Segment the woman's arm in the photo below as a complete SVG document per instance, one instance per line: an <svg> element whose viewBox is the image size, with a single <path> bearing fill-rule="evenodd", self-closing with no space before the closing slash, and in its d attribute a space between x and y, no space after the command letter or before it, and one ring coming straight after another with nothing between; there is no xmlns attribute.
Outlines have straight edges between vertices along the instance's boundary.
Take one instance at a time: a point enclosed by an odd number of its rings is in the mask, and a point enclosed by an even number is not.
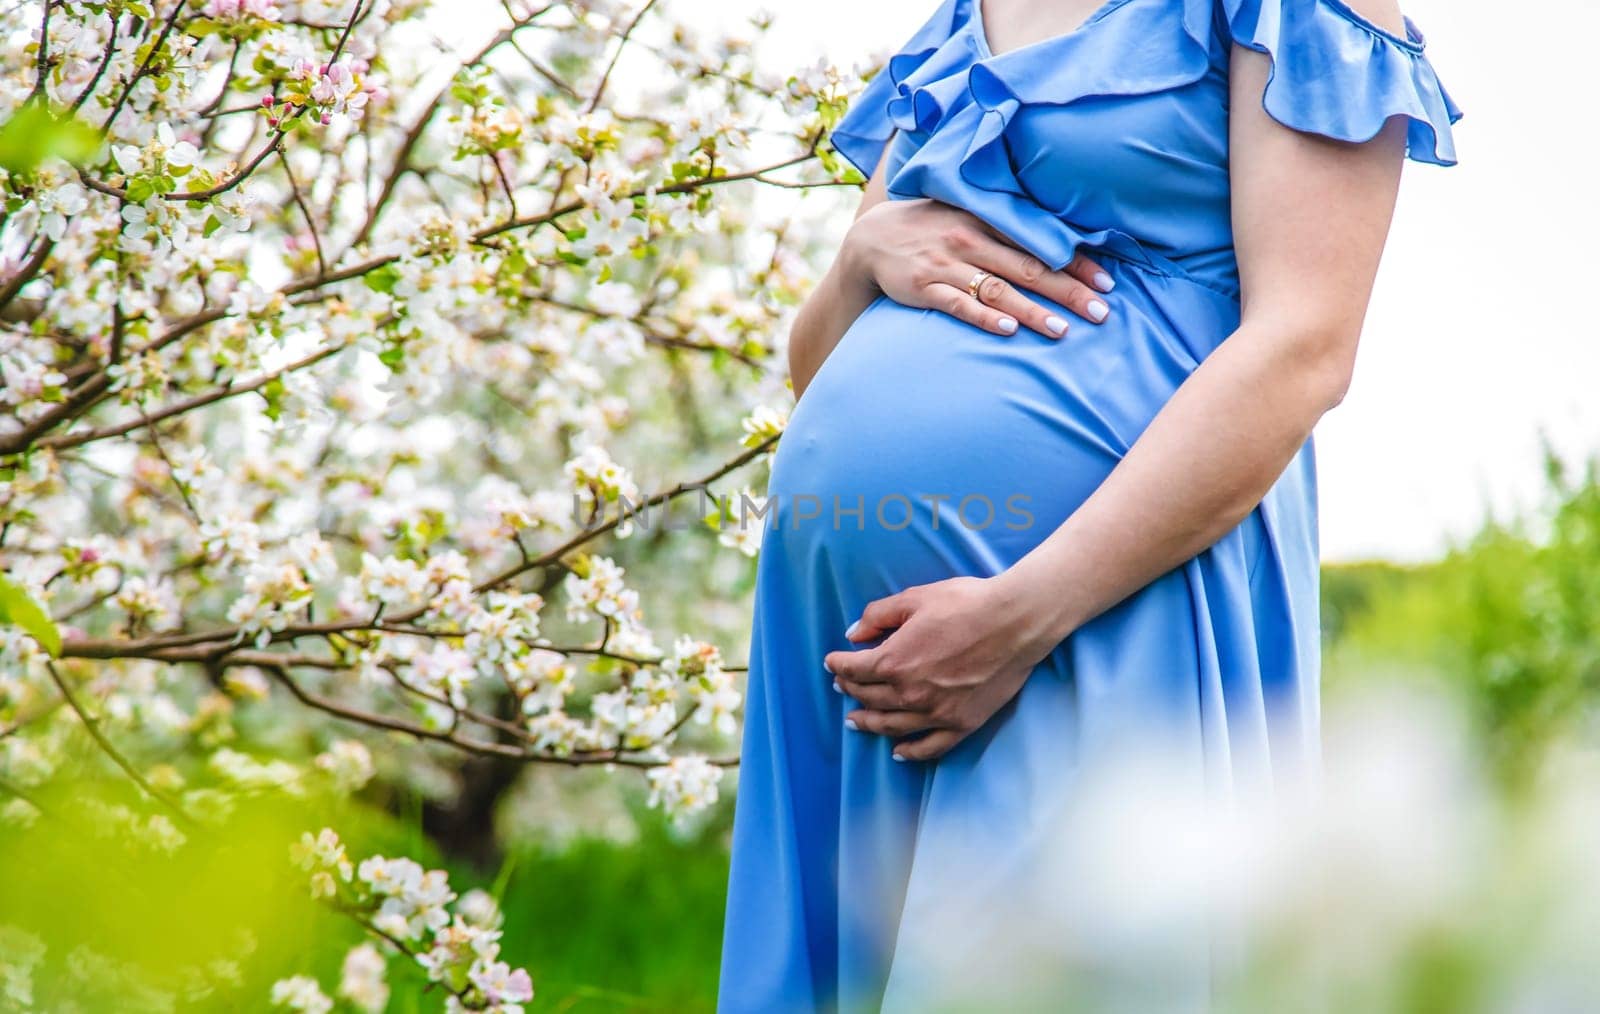
<svg viewBox="0 0 1600 1014"><path fill-rule="evenodd" d="M1392 121L1376 141L1355 147L1291 131L1271 121L1258 101L1269 70L1266 56L1241 48L1234 57L1231 140L1234 230L1243 292L1242 324L1184 383L1101 487L1053 535L1004 577L1013 594L1032 586L1038 601L1056 603L1039 636L1059 637L1215 543L1254 510L1302 446L1323 414L1342 401L1352 377L1358 340L1398 192L1404 153L1404 121Z"/></svg>
<svg viewBox="0 0 1600 1014"><path fill-rule="evenodd" d="M957 579L914 588L871 604L849 636L857 644L894 632L874 649L830 653L824 660L843 688L866 706L849 717L857 728L894 737L930 729L928 736L896 746L897 757L925 760L942 754L1011 699L1036 663L1073 630L1215 543L1258 505L1325 412L1340 402L1350 381L1357 342L1397 195L1404 150L1404 122L1395 120L1369 144L1345 144L1290 130L1269 119L1259 100L1270 72L1266 56L1237 46L1232 57L1231 170L1235 232L1244 298L1241 325L1180 387L1097 491L1048 538L1009 570L991 579Z"/></svg>
<svg viewBox="0 0 1600 1014"><path fill-rule="evenodd" d="M864 272L852 263L848 236L827 272L802 304L792 325L788 350L788 362L793 389L797 399L850 326L881 291L870 273ZM885 179L886 156L869 179L854 219L857 223L866 211L887 199Z"/></svg>

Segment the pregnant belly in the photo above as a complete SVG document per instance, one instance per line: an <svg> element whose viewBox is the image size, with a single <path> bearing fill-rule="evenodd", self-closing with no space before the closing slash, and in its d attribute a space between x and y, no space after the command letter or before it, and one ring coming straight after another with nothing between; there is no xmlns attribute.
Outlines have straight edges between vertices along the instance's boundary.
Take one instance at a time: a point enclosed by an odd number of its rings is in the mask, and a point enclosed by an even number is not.
<svg viewBox="0 0 1600 1014"><path fill-rule="evenodd" d="M837 573L913 584L961 573L997 573L1039 543L1093 492L1196 364L1200 354L1230 332L1238 312L1226 298L1190 283L1121 270L1113 315L1101 326L1075 320L1067 338L1057 341L1024 331L1008 338L983 331L939 311L913 309L881 296L853 323L798 402L775 458L769 491L777 508L767 537L782 539L790 550L823 548Z"/></svg>

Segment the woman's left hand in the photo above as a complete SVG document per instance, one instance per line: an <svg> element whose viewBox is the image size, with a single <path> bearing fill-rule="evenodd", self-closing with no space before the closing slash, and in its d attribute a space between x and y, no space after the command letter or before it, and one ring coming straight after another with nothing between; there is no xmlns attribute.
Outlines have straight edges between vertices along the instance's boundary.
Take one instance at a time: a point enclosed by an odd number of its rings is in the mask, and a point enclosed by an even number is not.
<svg viewBox="0 0 1600 1014"><path fill-rule="evenodd" d="M902 740L893 750L896 760L931 760L944 754L1000 710L1017 693L1034 667L1062 639L1050 631L1050 622L1000 578L961 577L915 587L871 603L845 636L853 643L861 644L884 638L881 644L861 650L829 652L823 664L835 680L835 687L863 705L845 718L852 729Z"/></svg>

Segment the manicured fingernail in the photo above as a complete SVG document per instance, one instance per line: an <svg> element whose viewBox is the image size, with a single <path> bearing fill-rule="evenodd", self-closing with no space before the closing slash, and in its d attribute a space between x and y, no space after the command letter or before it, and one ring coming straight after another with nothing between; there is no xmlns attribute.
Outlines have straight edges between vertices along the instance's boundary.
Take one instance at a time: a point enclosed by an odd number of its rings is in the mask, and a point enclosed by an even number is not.
<svg viewBox="0 0 1600 1014"><path fill-rule="evenodd" d="M1097 300L1090 300L1087 306L1087 310L1091 319L1097 323L1101 322L1105 319L1109 312L1109 307L1103 301Z"/></svg>
<svg viewBox="0 0 1600 1014"><path fill-rule="evenodd" d="M1067 330L1068 322L1059 316L1051 315L1046 318L1045 324L1048 330L1053 334L1058 336L1062 334Z"/></svg>
<svg viewBox="0 0 1600 1014"><path fill-rule="evenodd" d="M831 674L834 672L824 658L822 662L822 666L826 672Z"/></svg>
<svg viewBox="0 0 1600 1014"><path fill-rule="evenodd" d="M1002 332L1008 335L1014 333L1018 327L1018 323L1015 319L1008 317L1002 317L997 321L997 325Z"/></svg>
<svg viewBox="0 0 1600 1014"><path fill-rule="evenodd" d="M853 719L845 718L844 723L847 728L853 731L859 731L857 724Z"/></svg>
<svg viewBox="0 0 1600 1014"><path fill-rule="evenodd" d="M891 756L894 761L899 762L904 762L906 758L898 753L893 753Z"/></svg>
<svg viewBox="0 0 1600 1014"><path fill-rule="evenodd" d="M1102 271L1095 274L1093 282L1096 288L1107 293L1114 288L1115 283L1113 278L1107 273Z"/></svg>
<svg viewBox="0 0 1600 1014"><path fill-rule="evenodd" d="M853 638L856 634L860 626L860 622L856 621L848 627L845 633L846 638Z"/></svg>
<svg viewBox="0 0 1600 1014"><path fill-rule="evenodd" d="M835 680L832 685L834 690L842 694L843 690L839 682Z"/></svg>

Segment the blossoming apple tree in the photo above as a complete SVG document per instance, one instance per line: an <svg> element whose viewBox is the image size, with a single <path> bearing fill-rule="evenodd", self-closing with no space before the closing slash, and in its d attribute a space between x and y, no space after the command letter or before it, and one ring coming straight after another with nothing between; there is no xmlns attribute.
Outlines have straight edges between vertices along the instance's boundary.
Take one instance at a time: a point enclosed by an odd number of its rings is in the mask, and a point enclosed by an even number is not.
<svg viewBox="0 0 1600 1014"><path fill-rule="evenodd" d="M648 513L684 504L705 517L702 542L752 554L760 531L732 517L784 424L774 352L806 277L795 197L850 176L819 142L842 110L840 76L823 66L791 78L756 61L764 20L704 31L719 14L647 2L507 0L481 9L411 0L23 0L0 15L0 559L0 810L11 823L51 819L39 791L59 779L122 779L130 801L99 805L98 817L170 851L226 816L231 792L351 790L406 771L395 750L536 765L605 765L646 778L652 802L681 815L715 802L739 702L737 650L650 625L615 548L645 532ZM312 828L295 854L318 895L363 921L379 946L413 955L456 1008L512 1010L532 992L527 976L498 961L493 914L406 858L348 859L335 832ZM367 1010L383 991L370 944L347 960L344 999ZM330 1007L315 979L285 979L272 999L303 1011ZM251 741L252 712L273 715L276 750Z"/></svg>

